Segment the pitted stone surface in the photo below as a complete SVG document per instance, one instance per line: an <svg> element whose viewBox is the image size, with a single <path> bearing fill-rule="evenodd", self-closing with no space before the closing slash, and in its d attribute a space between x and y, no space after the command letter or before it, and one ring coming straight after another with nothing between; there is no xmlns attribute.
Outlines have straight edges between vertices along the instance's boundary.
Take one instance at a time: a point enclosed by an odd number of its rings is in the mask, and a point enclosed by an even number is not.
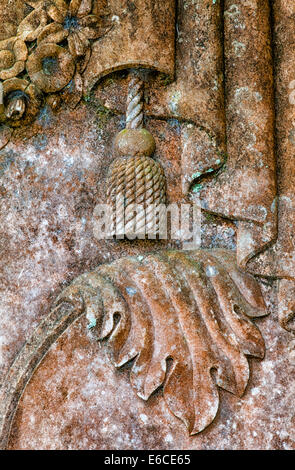
<svg viewBox="0 0 295 470"><path fill-rule="evenodd" d="M183 249L178 241L97 241L93 231L95 205L105 201L107 172L115 157L113 141L118 132L124 129L129 72L123 69L143 66L154 70L140 70L145 83L144 103L145 127L156 140L155 160L161 164L167 179L167 198L169 202L202 201L201 247L207 249L225 248L235 254L239 267L257 274L270 316L254 320L264 338L266 352L264 360L249 359L252 372L248 386L240 399L219 389L221 405L213 423L197 436L190 436L185 425L167 410L162 387L145 402L132 391L129 381L132 363L116 370L108 361L105 341L98 342L93 315L79 317L54 344L31 378L17 408L8 445L12 449L295 449L294 378L294 336L278 325L294 331L294 247L293 238L294 212L293 180L294 108L293 46L295 6L288 0L250 0L246 2L199 0L179 0L177 13L173 1L162 2L87 0L61 2L36 0L18 1L3 0L0 9L0 42L4 100L0 105L0 256L0 385L10 370L12 362L35 329L49 313L56 298L77 276L127 255L142 258L146 253ZM206 277L215 276L216 268L208 267ZM134 286L128 286L128 296L136 295ZM79 38L75 24L87 35ZM151 15L152 5L163 15Z"/></svg>

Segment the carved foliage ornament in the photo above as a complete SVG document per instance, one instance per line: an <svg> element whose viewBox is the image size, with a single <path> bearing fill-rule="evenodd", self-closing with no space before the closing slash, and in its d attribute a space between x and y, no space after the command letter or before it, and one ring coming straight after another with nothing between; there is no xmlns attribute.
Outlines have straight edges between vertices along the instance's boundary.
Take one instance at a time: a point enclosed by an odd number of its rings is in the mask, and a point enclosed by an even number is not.
<svg viewBox="0 0 295 470"><path fill-rule="evenodd" d="M0 117L1 122L13 127L31 122L37 114L42 103L43 94L60 92L72 80L78 96L74 104L78 102L82 95L82 88L78 85L81 80L80 74L84 71L91 54L91 46L94 40L99 38L111 28L106 2L102 0L98 2L91 0L45 0L41 1L24 1L28 13L18 26L16 35L7 39L0 41L0 80L2 81L3 101ZM7 143L4 138L2 146Z"/></svg>
<svg viewBox="0 0 295 470"><path fill-rule="evenodd" d="M249 367L247 356L264 357L264 341L258 329L250 319L266 315L266 309L260 288L252 276L242 272L236 266L233 253L223 250L198 250L194 251L165 251L159 254L140 256L136 258L126 258L101 266L94 271L79 277L61 293L52 312L37 329L15 361L0 391L0 426L1 446L6 447L10 427L18 401L33 372L52 344L74 320L83 314L87 315L91 327L101 341L107 339L111 362L118 368L133 360L130 376L131 386L139 397L146 400L161 386L167 406L173 414L184 422L191 434L196 434L208 426L215 418L219 406L218 386L238 396L243 396L249 377Z"/></svg>

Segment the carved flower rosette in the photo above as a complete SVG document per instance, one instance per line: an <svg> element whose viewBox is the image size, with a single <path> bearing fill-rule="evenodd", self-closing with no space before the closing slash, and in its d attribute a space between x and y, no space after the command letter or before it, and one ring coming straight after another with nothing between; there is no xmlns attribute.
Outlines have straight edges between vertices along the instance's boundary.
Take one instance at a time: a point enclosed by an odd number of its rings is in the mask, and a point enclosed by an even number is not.
<svg viewBox="0 0 295 470"><path fill-rule="evenodd" d="M75 95L70 104L76 106L82 96L82 80L81 75L90 59L92 43L110 29L110 24L105 1L95 2L91 0L33 0L24 2L26 15L17 28L17 34L0 42L0 72L1 88L3 97L0 117L2 125L0 144L2 148L8 141L8 129L30 123L36 116L45 96L58 93L67 86L71 86L71 94ZM48 102L53 101L48 98Z"/></svg>

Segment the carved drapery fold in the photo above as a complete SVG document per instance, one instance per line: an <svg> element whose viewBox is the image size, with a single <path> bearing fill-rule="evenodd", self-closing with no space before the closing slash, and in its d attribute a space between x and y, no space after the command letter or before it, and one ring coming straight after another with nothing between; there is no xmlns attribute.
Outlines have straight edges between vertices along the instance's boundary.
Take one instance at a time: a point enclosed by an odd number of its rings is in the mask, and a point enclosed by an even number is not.
<svg viewBox="0 0 295 470"><path fill-rule="evenodd" d="M249 260L265 249L276 237L276 182L274 144L274 113L270 15L269 1L254 0L236 3L230 0L225 2L224 23L226 95L227 146L227 161L222 171L205 184L199 194L202 206L206 210L238 221L237 236L237 262L243 269L247 269ZM252 271L259 275L262 269L258 266Z"/></svg>
<svg viewBox="0 0 295 470"><path fill-rule="evenodd" d="M295 208L294 188L295 182L295 159L294 155L295 143L295 101L294 97L295 81L294 67L295 57L295 4L286 0L275 0L273 4L274 36L274 53L276 65L275 76L276 129L277 141L278 189L278 237L276 243L269 249L258 257L253 267L260 266L260 270L263 275L280 278L279 285L279 319L284 328L294 331L295 301L295 242L294 238L295 228L294 212Z"/></svg>
<svg viewBox="0 0 295 470"><path fill-rule="evenodd" d="M175 0L168 0L164 2L160 0L138 0L129 4L128 0L109 0L108 7L111 12L113 21L111 30L107 34L94 44L90 61L84 73L84 84L85 90L90 90L100 78L114 71L128 68L139 67L153 69L173 77L175 69Z"/></svg>

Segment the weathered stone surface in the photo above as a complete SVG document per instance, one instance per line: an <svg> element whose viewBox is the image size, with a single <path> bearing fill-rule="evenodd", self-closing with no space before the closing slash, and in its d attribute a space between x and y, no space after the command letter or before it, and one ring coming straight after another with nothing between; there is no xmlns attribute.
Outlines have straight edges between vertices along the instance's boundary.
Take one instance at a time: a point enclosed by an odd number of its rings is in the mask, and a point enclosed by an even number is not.
<svg viewBox="0 0 295 470"><path fill-rule="evenodd" d="M18 26L23 19L25 15L25 5L23 0L13 0L13 2L10 0L4 0L1 2L0 17L0 40L6 39L16 35L17 30Z"/></svg>
<svg viewBox="0 0 295 470"><path fill-rule="evenodd" d="M89 323L85 318L75 323L56 344L51 350L41 367L37 370L20 403L12 431L8 449L199 449L291 449L295 447L294 423L295 419L292 404L295 398L293 385L294 365L289 362L289 352L285 353L289 335L280 328L274 314L272 318L268 317L259 321L259 325L266 342L266 358L262 361L252 360L253 370L249 387L243 397L239 399L228 393L220 391L221 407L216 421L203 433L190 437L185 426L167 410L161 391L152 396L148 402L144 402L131 391L129 381L129 367L117 371L109 362L105 346L100 347L94 334L86 328Z"/></svg>
<svg viewBox="0 0 295 470"><path fill-rule="evenodd" d="M0 408L4 426L2 446L11 449L295 449L294 383L295 349L293 336L279 327L278 320L285 329L294 330L293 150L294 104L293 62L294 8L288 0L242 2L194 0L175 1L57 0L32 0L15 2L3 1L0 8L0 75L4 79L0 135L0 260L1 295L0 316ZM194 253L184 254L180 240L97 240L94 229L96 204L106 202L109 169L117 157L113 144L116 135L125 128L136 129L144 126L155 139L154 163L160 164L165 174L168 203L197 202L202 204L201 249ZM138 93L130 94L130 73L127 68L147 67L137 72L142 84ZM71 306L53 309L59 293L71 296L76 308L73 314ZM108 288L99 296L90 282L105 282L104 276L115 289L107 299ZM250 323L245 316L265 314L264 301L270 315ZM135 154L134 141L125 143L124 152ZM110 315L115 298L121 319ZM107 342L113 351L114 368L107 354ZM74 297L71 290L88 271ZM227 262L221 269L216 249ZM247 386L248 359L253 372ZM158 358L148 370L150 356ZM207 255L212 262L204 272ZM104 315L110 321L100 324Z"/></svg>
<svg viewBox="0 0 295 470"><path fill-rule="evenodd" d="M201 432L215 419L219 405L218 386L238 396L243 396L249 379L249 365L246 358L250 356L262 359L265 351L263 339L258 329L248 318L266 316L265 303L258 285L252 277L236 268L234 254L227 250L165 250L160 253L118 260L109 265L102 265L94 271L79 277L59 295L51 313L34 332L14 362L1 388L0 399L0 444L5 447L18 400L37 365L48 350L71 323L84 314L89 321L88 328L95 331L100 341L107 340L112 363L119 368L133 361L130 374L130 382L138 397L147 401L161 386L168 409L185 424L191 436Z"/></svg>
<svg viewBox="0 0 295 470"><path fill-rule="evenodd" d="M113 24L109 32L93 46L92 56L85 73L85 86L87 90L92 88L99 78L114 71L139 66L156 70L173 77L175 65L174 58L175 34L175 0L168 0L164 3L160 0L139 0L135 1L121 0L109 0L108 5L109 10L113 16Z"/></svg>
<svg viewBox="0 0 295 470"><path fill-rule="evenodd" d="M252 0L238 3L230 0L225 2L224 20L225 44L226 119L227 123L227 157L225 169L213 178L208 178L208 184L205 180L199 195L204 209L239 221L237 237L237 258L239 265L245 269L249 261L276 238L276 199L274 140L274 112L272 70L271 34L269 1Z"/></svg>

